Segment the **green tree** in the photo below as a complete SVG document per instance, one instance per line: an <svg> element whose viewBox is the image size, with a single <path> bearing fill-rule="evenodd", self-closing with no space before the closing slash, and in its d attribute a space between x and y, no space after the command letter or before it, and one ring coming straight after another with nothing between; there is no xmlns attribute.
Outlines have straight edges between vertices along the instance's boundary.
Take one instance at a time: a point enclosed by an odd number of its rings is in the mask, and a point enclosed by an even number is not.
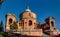
<svg viewBox="0 0 60 37"><path fill-rule="evenodd" d="M10 25L10 29L13 30L17 30L18 28L17 23L16 22L12 22L14 23Z"/></svg>
<svg viewBox="0 0 60 37"><path fill-rule="evenodd" d="M1 20L0 25L0 32L4 31L3 30L3 22Z"/></svg>
<svg viewBox="0 0 60 37"><path fill-rule="evenodd" d="M0 0L0 4L2 4L3 0Z"/></svg>

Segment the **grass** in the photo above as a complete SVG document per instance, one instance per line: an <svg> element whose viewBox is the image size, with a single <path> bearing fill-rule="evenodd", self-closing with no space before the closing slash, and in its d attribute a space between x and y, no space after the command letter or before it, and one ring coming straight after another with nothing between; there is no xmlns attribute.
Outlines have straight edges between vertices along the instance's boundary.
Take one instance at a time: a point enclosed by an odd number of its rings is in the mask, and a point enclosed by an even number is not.
<svg viewBox="0 0 60 37"><path fill-rule="evenodd" d="M3 35L0 35L0 37L3 37Z"/></svg>
<svg viewBox="0 0 60 37"><path fill-rule="evenodd" d="M0 37L3 37L3 32L0 32Z"/></svg>
<svg viewBox="0 0 60 37"><path fill-rule="evenodd" d="M12 37L12 35L7 34L9 33L4 32L0 32L0 37Z"/></svg>

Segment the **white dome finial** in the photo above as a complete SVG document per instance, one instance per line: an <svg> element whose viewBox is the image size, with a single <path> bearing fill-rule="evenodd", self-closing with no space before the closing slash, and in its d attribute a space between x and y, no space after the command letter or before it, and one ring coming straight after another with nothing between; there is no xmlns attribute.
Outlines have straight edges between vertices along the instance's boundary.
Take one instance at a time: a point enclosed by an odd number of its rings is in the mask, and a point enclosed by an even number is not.
<svg viewBox="0 0 60 37"><path fill-rule="evenodd" d="M29 7L28 5L25 11L27 11L31 12L31 9L30 11Z"/></svg>

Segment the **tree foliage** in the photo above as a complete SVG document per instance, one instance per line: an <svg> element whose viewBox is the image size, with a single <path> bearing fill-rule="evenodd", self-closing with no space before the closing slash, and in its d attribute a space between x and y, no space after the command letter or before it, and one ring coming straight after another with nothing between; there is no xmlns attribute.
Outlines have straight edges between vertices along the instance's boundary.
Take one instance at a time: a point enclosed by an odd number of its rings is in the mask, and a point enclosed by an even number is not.
<svg viewBox="0 0 60 37"><path fill-rule="evenodd" d="M10 25L10 29L13 30L17 30L18 28L17 23L16 22L12 22L14 23Z"/></svg>
<svg viewBox="0 0 60 37"><path fill-rule="evenodd" d="M0 32L4 31L3 30L3 22L1 20L0 25Z"/></svg>
<svg viewBox="0 0 60 37"><path fill-rule="evenodd" d="M3 0L0 0L0 4L2 4Z"/></svg>

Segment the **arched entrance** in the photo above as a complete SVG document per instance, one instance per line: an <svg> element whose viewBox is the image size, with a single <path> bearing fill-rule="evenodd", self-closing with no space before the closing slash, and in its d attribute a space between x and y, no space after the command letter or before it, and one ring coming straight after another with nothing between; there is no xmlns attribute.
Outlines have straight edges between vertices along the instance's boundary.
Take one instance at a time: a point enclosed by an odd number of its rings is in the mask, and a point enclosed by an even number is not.
<svg viewBox="0 0 60 37"><path fill-rule="evenodd" d="M29 26L33 25L32 24L32 21L30 19L29 21Z"/></svg>

